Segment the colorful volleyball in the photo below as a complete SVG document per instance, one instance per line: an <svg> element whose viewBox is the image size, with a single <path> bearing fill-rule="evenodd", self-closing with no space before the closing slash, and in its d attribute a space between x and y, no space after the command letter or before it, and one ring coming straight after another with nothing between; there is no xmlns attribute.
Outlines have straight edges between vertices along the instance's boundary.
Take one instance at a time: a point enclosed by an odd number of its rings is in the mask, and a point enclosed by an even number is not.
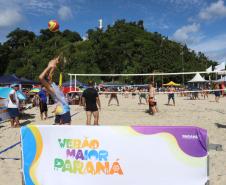
<svg viewBox="0 0 226 185"><path fill-rule="evenodd" d="M50 20L48 23L48 27L51 32L55 32L59 30L59 25L57 21L55 20Z"/></svg>

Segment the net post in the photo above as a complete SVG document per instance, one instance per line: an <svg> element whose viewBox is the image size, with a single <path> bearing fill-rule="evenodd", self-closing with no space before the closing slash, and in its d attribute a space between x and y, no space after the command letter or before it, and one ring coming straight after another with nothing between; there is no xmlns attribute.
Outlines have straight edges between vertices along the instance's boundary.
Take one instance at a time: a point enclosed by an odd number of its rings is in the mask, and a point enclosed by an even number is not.
<svg viewBox="0 0 226 185"><path fill-rule="evenodd" d="M70 74L69 73L70 77L70 93L72 89L72 75Z"/></svg>
<svg viewBox="0 0 226 185"><path fill-rule="evenodd" d="M208 179L205 185L210 185L210 179L209 181L210 171L210 159L209 152L210 148L209 150L209 143L210 145L209 141L209 137L207 137L207 150L208 154L207 159L207 175Z"/></svg>
<svg viewBox="0 0 226 185"><path fill-rule="evenodd" d="M77 75L75 73L75 85L74 83L75 87L75 93L77 91L77 87L76 89L77 83Z"/></svg>
<svg viewBox="0 0 226 185"><path fill-rule="evenodd" d="M20 139L20 152L21 158L20 165L21 167L20 171L21 177L21 181L22 185L25 185L24 176L23 164L23 160L22 149L22 143L21 145L22 139Z"/></svg>

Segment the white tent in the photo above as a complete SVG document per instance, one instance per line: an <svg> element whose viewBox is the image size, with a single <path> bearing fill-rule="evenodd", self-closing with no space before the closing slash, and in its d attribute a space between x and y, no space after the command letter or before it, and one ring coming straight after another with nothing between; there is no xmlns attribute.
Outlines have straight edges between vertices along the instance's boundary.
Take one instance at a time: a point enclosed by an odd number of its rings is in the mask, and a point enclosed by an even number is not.
<svg viewBox="0 0 226 185"><path fill-rule="evenodd" d="M215 70L213 71L220 71L225 70L225 62L222 62L222 63L216 66L215 65Z"/></svg>
<svg viewBox="0 0 226 185"><path fill-rule="evenodd" d="M213 82L219 82L217 83L226 82L226 76L222 77L222 78L215 81Z"/></svg>
<svg viewBox="0 0 226 185"><path fill-rule="evenodd" d="M207 82L207 80L205 80L199 73L195 73L197 74L193 77L194 78L187 82L193 83L198 82Z"/></svg>

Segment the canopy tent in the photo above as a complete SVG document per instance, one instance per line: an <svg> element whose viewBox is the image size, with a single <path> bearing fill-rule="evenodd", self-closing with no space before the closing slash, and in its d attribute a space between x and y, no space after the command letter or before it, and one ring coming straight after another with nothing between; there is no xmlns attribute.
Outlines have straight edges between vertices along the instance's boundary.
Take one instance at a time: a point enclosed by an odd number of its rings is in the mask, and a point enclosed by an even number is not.
<svg viewBox="0 0 226 185"><path fill-rule="evenodd" d="M41 83L37 82L36 82L32 80L22 77L20 79L22 82L22 84L27 85L37 85Z"/></svg>
<svg viewBox="0 0 226 185"><path fill-rule="evenodd" d="M205 80L199 73L195 73L197 74L189 81L187 81L191 83L195 83L198 82L196 83L201 82L207 82L207 80Z"/></svg>
<svg viewBox="0 0 226 185"><path fill-rule="evenodd" d="M170 83L164 84L162 85L166 86L180 86L180 84L178 84L172 81L168 82Z"/></svg>
<svg viewBox="0 0 226 185"><path fill-rule="evenodd" d="M220 79L214 81L214 82L219 83L226 82L226 76L225 76Z"/></svg>
<svg viewBox="0 0 226 185"><path fill-rule="evenodd" d="M21 80L15 75L3 75L5 76L1 76L0 79L0 84L11 84L16 83L21 84Z"/></svg>
<svg viewBox="0 0 226 185"><path fill-rule="evenodd" d="M70 85L70 81L64 82L62 85L62 87L69 87L71 86L69 85L74 86L75 82L75 80L72 80ZM76 81L76 85L79 86L83 86L81 87L87 86L87 85L77 80Z"/></svg>
<svg viewBox="0 0 226 185"><path fill-rule="evenodd" d="M8 98L9 94L12 89L13 88L9 88L5 87L7 88L0 88L0 97L3 98ZM26 100L26 97L21 91L17 91L17 95L20 101L21 100Z"/></svg>
<svg viewBox="0 0 226 185"><path fill-rule="evenodd" d="M8 75L0 76L0 84L4 84L7 85L15 83L25 85L31 85L38 84L38 82L35 82L33 81L22 77L21 79L15 75L14 74L12 75Z"/></svg>

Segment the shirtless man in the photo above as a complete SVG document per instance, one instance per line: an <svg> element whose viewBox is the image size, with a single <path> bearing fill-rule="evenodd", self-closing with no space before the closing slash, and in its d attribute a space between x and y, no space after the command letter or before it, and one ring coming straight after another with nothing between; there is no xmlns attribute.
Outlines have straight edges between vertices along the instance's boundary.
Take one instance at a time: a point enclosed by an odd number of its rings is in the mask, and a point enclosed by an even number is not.
<svg viewBox="0 0 226 185"><path fill-rule="evenodd" d="M114 99L117 101L117 106L119 106L119 101L117 95L116 89L112 89L113 92L110 94L110 100L109 98L108 106L112 105L110 104L113 98Z"/></svg>
<svg viewBox="0 0 226 185"><path fill-rule="evenodd" d="M173 100L173 104L175 107L175 95L174 97L175 88L172 86L170 86L168 90L169 94L168 95L168 105L170 105L170 100L172 99Z"/></svg>
<svg viewBox="0 0 226 185"><path fill-rule="evenodd" d="M150 83L149 88L149 101L148 99L149 105L149 112L152 116L153 115L157 112L157 108L156 107L157 103L155 99L155 95L156 91L153 85L153 83Z"/></svg>

